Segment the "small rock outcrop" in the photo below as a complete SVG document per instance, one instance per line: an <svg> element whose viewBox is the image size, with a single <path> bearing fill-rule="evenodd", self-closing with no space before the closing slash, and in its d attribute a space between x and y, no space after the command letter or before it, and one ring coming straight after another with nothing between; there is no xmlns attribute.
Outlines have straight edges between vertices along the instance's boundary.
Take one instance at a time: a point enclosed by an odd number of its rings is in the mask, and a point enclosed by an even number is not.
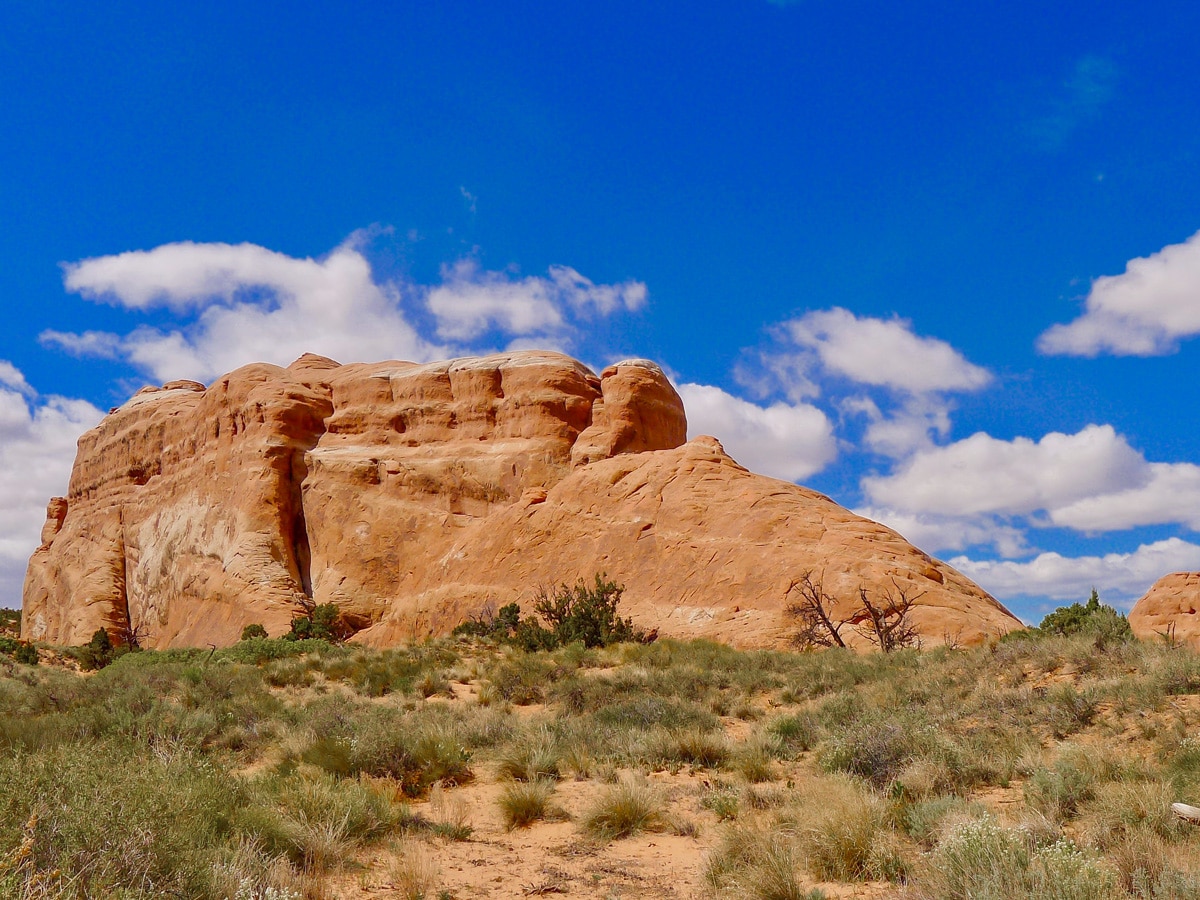
<svg viewBox="0 0 1200 900"><path fill-rule="evenodd" d="M1167 575L1159 579L1133 607L1129 615L1130 626L1136 636L1143 639L1156 639L1161 638L1190 644L1200 650L1200 572L1182 572Z"/></svg>
<svg viewBox="0 0 1200 900"><path fill-rule="evenodd" d="M818 493L746 471L709 436L687 441L683 403L660 368L647 360L631 360L609 367L599 377L572 358L548 352L518 352L420 365L406 362L343 365L308 354L287 368L260 364L243 367L206 387L190 381L144 389L81 438L67 497L51 500L41 545L30 560L23 596L25 637L65 644L86 642L99 626L152 647L232 643L252 621L281 634L301 604L335 603L366 645L385 646L446 631L483 607L530 600L537 587L605 572L626 587L622 611L666 636L717 638L742 647L782 646L795 627L785 613L799 575L814 571L848 616L860 586L882 591L896 584L922 596L912 614L928 644L951 640L968 645L1022 626L1006 609L958 572L921 552L886 527L856 516Z"/></svg>

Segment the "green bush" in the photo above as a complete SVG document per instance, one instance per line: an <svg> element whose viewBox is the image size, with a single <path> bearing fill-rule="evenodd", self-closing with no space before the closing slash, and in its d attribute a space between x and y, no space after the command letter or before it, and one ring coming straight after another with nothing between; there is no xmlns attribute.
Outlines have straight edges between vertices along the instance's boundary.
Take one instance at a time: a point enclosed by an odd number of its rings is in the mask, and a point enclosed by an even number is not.
<svg viewBox="0 0 1200 900"><path fill-rule="evenodd" d="M264 626L259 623L253 623L245 626L241 634L240 640L244 641L256 638L267 638L268 634Z"/></svg>
<svg viewBox="0 0 1200 900"><path fill-rule="evenodd" d="M1111 607L1100 602L1097 592L1093 589L1086 605L1077 603L1057 609L1046 616L1038 627L1040 633L1046 635L1070 636L1077 634L1090 634L1100 640L1115 642L1131 640L1133 636L1127 618Z"/></svg>
<svg viewBox="0 0 1200 900"><path fill-rule="evenodd" d="M0 654L11 656L16 662L31 665L38 665L38 656L36 648L33 644L8 637L0 636Z"/></svg>
<svg viewBox="0 0 1200 900"><path fill-rule="evenodd" d="M282 637L286 641L301 641L313 639L333 643L339 643L352 635L355 631L343 617L335 604L329 603L306 608L304 612L291 620L289 632Z"/></svg>
<svg viewBox="0 0 1200 900"><path fill-rule="evenodd" d="M106 630L102 626L93 635L88 644L78 648L75 652L82 668L86 670L98 670L110 664L117 657L117 650L114 646Z"/></svg>
<svg viewBox="0 0 1200 900"><path fill-rule="evenodd" d="M623 619L616 613L624 588L597 572L591 585L581 578L573 586L563 583L553 590L540 588L534 602L534 610L538 618L521 617L519 604L508 604L493 614L488 608L454 628L454 634L493 637L513 644L528 652L551 650L578 642L589 648L603 647L618 642L646 642L650 637L627 618Z"/></svg>

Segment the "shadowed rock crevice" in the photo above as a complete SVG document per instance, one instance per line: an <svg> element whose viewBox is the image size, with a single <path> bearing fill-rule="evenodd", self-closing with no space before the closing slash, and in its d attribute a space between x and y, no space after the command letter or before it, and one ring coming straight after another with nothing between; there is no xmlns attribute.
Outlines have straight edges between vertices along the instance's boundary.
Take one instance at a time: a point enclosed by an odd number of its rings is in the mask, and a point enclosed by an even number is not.
<svg viewBox="0 0 1200 900"><path fill-rule="evenodd" d="M42 544L30 561L24 594L25 620L42 640L80 644L124 610L126 621L151 623L148 645L160 647L234 642L246 624L259 621L272 635L285 632L297 607L333 603L361 631L354 639L379 646L444 632L487 605L530 601L536 587L604 572L626 587L623 611L664 635L714 637L742 646L782 646L790 634L782 585L800 571L821 569L828 588L853 600L860 585L908 582L926 598L915 615L931 644L950 632L970 643L1020 626L1003 607L953 569L925 555L886 528L853 515L821 494L751 473L735 463L712 437L687 441L683 403L660 368L644 359L617 363L597 376L580 363L555 352L519 352L417 365L406 361L343 365L308 355L285 369L256 363L228 374L206 390L194 384L141 391L81 439L68 502L50 505Z"/></svg>

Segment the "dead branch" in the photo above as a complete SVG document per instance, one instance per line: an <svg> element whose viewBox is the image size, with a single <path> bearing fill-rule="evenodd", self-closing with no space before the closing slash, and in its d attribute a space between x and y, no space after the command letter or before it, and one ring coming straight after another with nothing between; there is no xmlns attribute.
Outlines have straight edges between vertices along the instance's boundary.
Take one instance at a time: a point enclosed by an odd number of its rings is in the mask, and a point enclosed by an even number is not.
<svg viewBox="0 0 1200 900"><path fill-rule="evenodd" d="M800 598L785 609L788 615L798 620L801 629L791 638L794 645L805 650L821 647L847 647L839 632L847 623L833 618L830 612L834 601L823 589L823 576L814 581L810 570L791 582L784 596L790 596L795 590Z"/></svg>

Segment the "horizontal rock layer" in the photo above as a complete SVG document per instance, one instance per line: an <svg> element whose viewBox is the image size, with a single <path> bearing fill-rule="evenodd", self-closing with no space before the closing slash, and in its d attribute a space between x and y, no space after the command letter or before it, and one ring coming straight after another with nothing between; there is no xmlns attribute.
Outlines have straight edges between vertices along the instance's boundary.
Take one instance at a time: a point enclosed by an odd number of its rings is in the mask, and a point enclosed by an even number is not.
<svg viewBox="0 0 1200 900"><path fill-rule="evenodd" d="M975 643L1021 626L1006 609L955 570L917 550L896 534L802 487L749 473L707 436L687 441L683 404L659 367L643 359L619 363L598 376L576 361L556 353L520 352L422 365L404 362L344 365L307 355L286 369L262 364L241 368L207 387L184 381L142 390L81 439L67 497L51 500L41 545L32 557L25 584L23 627L26 637L62 644L83 643L100 627L152 647L230 644L253 621L278 635L302 604L335 603L357 630L355 640L379 647L443 632L486 607L531 600L538 587L604 572L626 587L622 611L664 635L716 638L743 647L780 646L795 628L785 612L800 576L812 571L848 616L862 586L875 593L901 588L920 597L913 615L927 643Z"/></svg>

